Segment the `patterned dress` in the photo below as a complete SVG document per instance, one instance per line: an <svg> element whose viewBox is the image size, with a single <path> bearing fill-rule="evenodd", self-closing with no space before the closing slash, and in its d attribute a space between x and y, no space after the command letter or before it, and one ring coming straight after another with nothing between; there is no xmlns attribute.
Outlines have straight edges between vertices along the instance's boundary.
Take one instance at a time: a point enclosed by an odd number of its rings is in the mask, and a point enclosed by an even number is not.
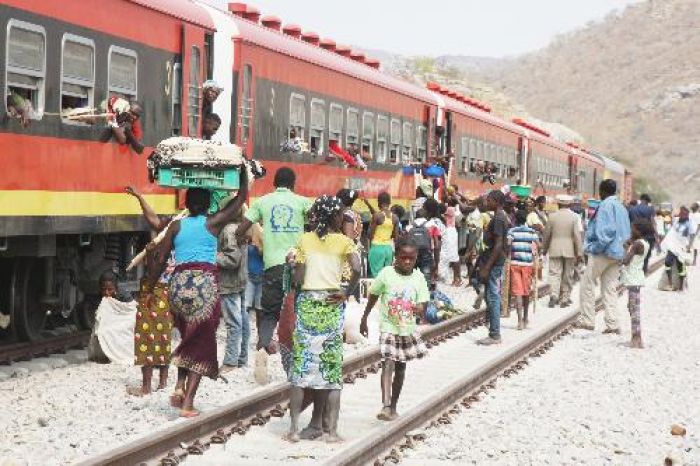
<svg viewBox="0 0 700 466"><path fill-rule="evenodd" d="M173 353L172 362L175 366L215 379L219 373L217 356L216 333L221 316L217 272L216 266L208 263L185 263L177 266L172 276L170 284L170 307L175 319L175 323L181 335L181 342Z"/></svg>
<svg viewBox="0 0 700 466"><path fill-rule="evenodd" d="M332 292L326 291L300 291L296 297L296 323L293 335L293 362L290 380L292 384L299 387L317 389L342 389L343 341L343 329L345 304L336 305L325 302Z"/></svg>
<svg viewBox="0 0 700 466"><path fill-rule="evenodd" d="M145 285L142 280L141 288L142 292L139 299L134 335L135 343L135 365L146 366L166 366L170 364L171 354L171 334L173 326L173 320L169 309L166 285L159 283L153 289L154 298L149 305L146 301Z"/></svg>

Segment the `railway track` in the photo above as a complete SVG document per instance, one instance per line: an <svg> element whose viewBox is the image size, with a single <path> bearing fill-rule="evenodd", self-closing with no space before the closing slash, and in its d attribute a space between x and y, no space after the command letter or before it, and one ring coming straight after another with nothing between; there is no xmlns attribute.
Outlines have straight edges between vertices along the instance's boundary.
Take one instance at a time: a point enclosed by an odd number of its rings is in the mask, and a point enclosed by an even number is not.
<svg viewBox="0 0 700 466"><path fill-rule="evenodd" d="M88 330L82 330L74 333L52 337L32 342L13 343L0 346L0 365L6 365L14 362L30 360L37 357L49 356L50 354L63 353L70 349L84 348L88 344L91 332Z"/></svg>
<svg viewBox="0 0 700 466"><path fill-rule="evenodd" d="M360 440L351 442L334 456L330 455L324 464L339 465L382 464L386 461L396 461L400 449L411 447L423 434L413 435L409 433L431 422L449 423L449 417L478 399L478 393L493 388L495 379L501 375L511 376L527 364L527 358L543 354L555 341L568 332L578 313L576 309L563 314L544 328L534 331L531 337L502 353L495 359L445 386L396 420L371 431ZM126 465L145 464L173 465L181 463L190 455L202 455L211 445L223 444L235 437L245 435L252 427L265 425L272 417L283 417L288 402L289 383L280 383L258 391L214 411L202 414L197 418L181 423L82 462L79 466L98 465ZM425 329L423 337L429 346L438 345L486 322L486 311L477 311L462 315ZM346 358L343 369L345 383L350 384L378 371L380 367L380 352L376 346L361 351ZM540 288L540 297L549 293L547 285ZM658 261L650 266L651 271L658 269L663 262Z"/></svg>

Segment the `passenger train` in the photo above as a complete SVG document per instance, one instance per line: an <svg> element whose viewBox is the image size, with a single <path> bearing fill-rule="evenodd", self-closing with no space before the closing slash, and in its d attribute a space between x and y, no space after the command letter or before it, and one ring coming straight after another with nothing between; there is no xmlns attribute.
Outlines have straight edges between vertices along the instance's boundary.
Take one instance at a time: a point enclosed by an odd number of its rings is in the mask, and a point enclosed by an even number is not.
<svg viewBox="0 0 700 466"><path fill-rule="evenodd" d="M490 188L476 168L485 161L495 168L498 183L534 185L535 194L551 195L573 189L585 198L595 197L598 181L612 176L630 197L632 176L616 161L574 145L557 142L545 132L521 120L506 121L491 114L488 107L432 82L423 88L381 73L379 62L334 41L271 16L262 16L255 7L231 2L225 12L194 0L0 0L0 85L4 92L5 109L0 110L0 159L0 317L10 318L9 325L0 329L0 341L41 339L46 329L72 315L87 327L98 295L97 278L104 269L117 268L121 280L132 287L140 272L126 274L124 266L149 237L137 202L123 193L128 184L141 191L159 214L172 214L178 211L178 193L149 183L145 157L113 141L106 126L80 123L63 118L66 108L95 107L113 95L139 101L144 109L140 124L148 148L173 135L198 136L201 124L202 82L214 78L224 88L213 108L223 121L216 138L243 146L247 155L263 161L270 172L283 165L293 165L298 175L297 192L310 197L347 187L363 190L368 197L386 190L401 203L414 197L415 181L402 167L437 155L454 154L449 182L473 194ZM327 155L332 140L342 147L358 146L368 159L366 171L351 169ZM18 94L34 108L27 126L8 114L8 97ZM313 149L301 154L279 151L292 129ZM254 184L253 197L272 189L271 175Z"/></svg>

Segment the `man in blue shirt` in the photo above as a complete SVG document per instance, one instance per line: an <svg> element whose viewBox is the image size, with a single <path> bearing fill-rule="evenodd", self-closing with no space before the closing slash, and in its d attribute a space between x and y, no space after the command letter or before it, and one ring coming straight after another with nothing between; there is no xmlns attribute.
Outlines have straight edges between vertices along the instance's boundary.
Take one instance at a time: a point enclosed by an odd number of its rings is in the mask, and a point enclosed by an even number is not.
<svg viewBox="0 0 700 466"><path fill-rule="evenodd" d="M631 228L628 212L615 195L617 190L616 182L611 179L605 179L600 183L599 190L602 201L599 205L589 223L585 239L585 252L588 256L588 262L582 282L580 295L581 303L581 315L576 327L591 330L595 329L595 284L600 279L605 315L606 330L602 333L610 333L619 334L620 331L616 315L617 293L621 262L625 254L624 243L631 237Z"/></svg>

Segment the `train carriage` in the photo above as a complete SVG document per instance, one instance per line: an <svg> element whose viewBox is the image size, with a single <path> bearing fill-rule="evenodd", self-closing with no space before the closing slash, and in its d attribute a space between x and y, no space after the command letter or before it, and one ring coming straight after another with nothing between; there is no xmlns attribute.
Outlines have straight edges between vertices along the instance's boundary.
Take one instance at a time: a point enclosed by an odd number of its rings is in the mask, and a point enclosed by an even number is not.
<svg viewBox="0 0 700 466"><path fill-rule="evenodd" d="M56 314L68 314L84 296L96 293L97 276L106 269L124 264L147 231L137 202L124 195L124 186L135 185L160 214L174 213L176 206L174 193L149 184L144 156L111 141L111 131L103 124L85 124L64 118L66 109L98 106L112 95L141 101L144 109L140 123L146 147L174 134L196 134L199 123L199 84L206 74L205 50L214 25L203 9L187 0L75 0L67 1L1 0L0 23L5 31L0 37L0 84L4 93L0 138L3 171L0 178L0 313L11 316L11 327L0 331L0 338L37 339ZM19 97L33 107L28 126L24 127L8 114L8 101ZM191 50L199 50L193 73L180 75L181 68L190 69Z"/></svg>

